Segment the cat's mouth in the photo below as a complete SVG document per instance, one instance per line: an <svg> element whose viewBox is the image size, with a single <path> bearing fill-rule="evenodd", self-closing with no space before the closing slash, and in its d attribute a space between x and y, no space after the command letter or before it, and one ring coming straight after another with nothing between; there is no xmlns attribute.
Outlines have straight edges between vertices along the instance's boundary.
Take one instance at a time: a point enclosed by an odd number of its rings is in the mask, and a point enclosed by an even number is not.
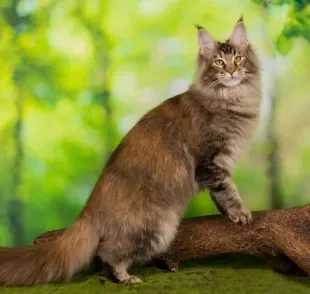
<svg viewBox="0 0 310 294"><path fill-rule="evenodd" d="M240 84L241 80L239 77L233 77L229 78L221 80L221 82L224 86L229 87L234 87Z"/></svg>

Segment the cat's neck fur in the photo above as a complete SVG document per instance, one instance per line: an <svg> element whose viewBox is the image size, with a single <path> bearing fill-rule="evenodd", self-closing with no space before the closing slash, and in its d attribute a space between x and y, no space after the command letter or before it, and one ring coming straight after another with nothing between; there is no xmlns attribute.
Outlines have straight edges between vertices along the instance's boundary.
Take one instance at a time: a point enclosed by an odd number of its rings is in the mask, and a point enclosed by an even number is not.
<svg viewBox="0 0 310 294"><path fill-rule="evenodd" d="M215 99L220 100L223 104L225 100L226 101L231 103L236 100L240 100L241 97L245 104L246 103L257 101L259 103L261 97L261 93L260 78L261 77L257 76L249 81L251 82L242 83L234 87L223 87L219 88L213 87L207 87L203 85L197 80L189 87L189 91L198 93L204 97L208 102L208 99Z"/></svg>

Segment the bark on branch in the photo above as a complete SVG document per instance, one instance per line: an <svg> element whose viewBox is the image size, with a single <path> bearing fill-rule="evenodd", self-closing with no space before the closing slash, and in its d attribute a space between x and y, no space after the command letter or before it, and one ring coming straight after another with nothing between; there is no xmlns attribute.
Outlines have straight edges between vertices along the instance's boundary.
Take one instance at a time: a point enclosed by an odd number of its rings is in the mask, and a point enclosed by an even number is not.
<svg viewBox="0 0 310 294"><path fill-rule="evenodd" d="M253 213L253 221L250 225L244 226L235 224L229 220L226 216L218 215L186 219L182 221L177 235L169 251L163 256L159 257L153 261L156 265L161 264L165 266L171 271L177 271L181 261L203 258L214 255L231 254L235 253L256 256L263 259L277 271L282 273L295 274L310 275L310 204L301 207L288 209L259 211ZM49 241L60 236L64 229L61 230L49 231L37 237L34 242L35 244Z"/></svg>

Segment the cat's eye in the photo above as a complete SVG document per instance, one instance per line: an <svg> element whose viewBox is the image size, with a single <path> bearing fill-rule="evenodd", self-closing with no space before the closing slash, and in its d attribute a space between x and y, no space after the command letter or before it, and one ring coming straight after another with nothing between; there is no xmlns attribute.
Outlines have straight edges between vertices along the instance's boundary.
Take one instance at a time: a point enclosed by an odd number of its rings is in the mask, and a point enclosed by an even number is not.
<svg viewBox="0 0 310 294"><path fill-rule="evenodd" d="M223 66L224 65L224 61L220 59L218 60L217 60L213 63L215 63L215 65L219 66Z"/></svg>
<svg viewBox="0 0 310 294"><path fill-rule="evenodd" d="M233 59L237 62L240 62L241 60L241 56L237 56Z"/></svg>

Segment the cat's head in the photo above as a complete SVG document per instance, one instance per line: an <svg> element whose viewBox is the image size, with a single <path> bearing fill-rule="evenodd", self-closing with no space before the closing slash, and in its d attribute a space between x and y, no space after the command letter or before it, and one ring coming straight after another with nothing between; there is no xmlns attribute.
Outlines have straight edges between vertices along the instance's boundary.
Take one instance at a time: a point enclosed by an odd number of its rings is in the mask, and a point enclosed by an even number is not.
<svg viewBox="0 0 310 294"><path fill-rule="evenodd" d="M248 41L246 29L243 21L241 18L236 24L229 39L224 42L219 42L215 41L208 31L201 27L198 27L198 37L199 51L198 62L197 81L205 90L210 89L231 88L246 83L251 83L252 79L258 76L259 70L257 59Z"/></svg>

